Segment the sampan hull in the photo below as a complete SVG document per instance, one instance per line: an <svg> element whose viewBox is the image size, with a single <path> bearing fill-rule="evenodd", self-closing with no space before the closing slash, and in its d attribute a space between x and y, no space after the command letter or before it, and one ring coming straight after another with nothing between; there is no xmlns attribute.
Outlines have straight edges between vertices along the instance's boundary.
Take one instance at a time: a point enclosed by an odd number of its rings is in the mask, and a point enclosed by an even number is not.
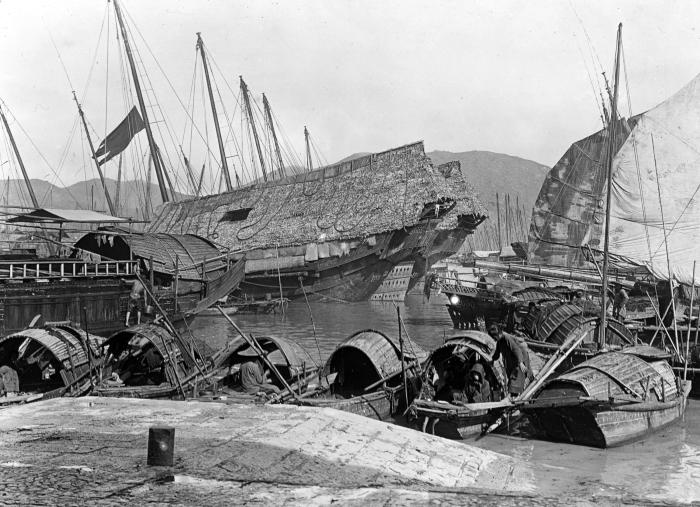
<svg viewBox="0 0 700 507"><path fill-rule="evenodd" d="M615 407L600 405L545 408L527 411L529 418L535 425L540 437L549 440L601 448L620 446L645 437L650 434L678 421L684 415L689 389L686 387L685 394L672 402L662 403L632 403Z"/></svg>

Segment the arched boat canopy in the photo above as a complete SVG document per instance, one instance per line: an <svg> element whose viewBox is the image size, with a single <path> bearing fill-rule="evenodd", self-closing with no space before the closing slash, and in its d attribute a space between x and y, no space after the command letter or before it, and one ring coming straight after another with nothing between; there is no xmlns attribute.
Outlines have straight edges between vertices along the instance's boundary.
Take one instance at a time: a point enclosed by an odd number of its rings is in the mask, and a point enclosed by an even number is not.
<svg viewBox="0 0 700 507"><path fill-rule="evenodd" d="M153 271L174 276L176 263L180 278L196 280L218 278L226 267L226 261L219 250L207 239L191 234L180 235L161 233L138 233L111 229L87 233L75 243L75 247L114 260L142 259L146 265L153 259ZM202 263L207 263L203 270Z"/></svg>
<svg viewBox="0 0 700 507"><path fill-rule="evenodd" d="M57 369L65 387L70 386L89 366L88 352L84 344L88 343L91 349L92 357L97 358L99 354L99 348L104 340L99 336L88 334L78 329L64 325L29 328L0 338L0 364L5 364L11 354L15 352L26 361L32 364L37 364L41 370L50 364ZM46 351L50 352L50 357L45 356Z"/></svg>
<svg viewBox="0 0 700 507"><path fill-rule="evenodd" d="M254 336L271 362L276 365L286 366L289 370L291 376L298 376L316 364L306 350L296 343L285 338L269 336ZM215 354L213 360L215 369L245 362L256 355L249 345L244 339L240 337L228 343L225 348Z"/></svg>
<svg viewBox="0 0 700 507"><path fill-rule="evenodd" d="M565 299L563 295L556 291L551 289L540 287L527 287L527 288L513 292L512 296L516 298L518 302L526 303L533 302L537 303L545 301L559 301L563 302Z"/></svg>
<svg viewBox="0 0 700 507"><path fill-rule="evenodd" d="M545 393L547 388L570 384L577 386L588 396L605 400L611 396L616 397L627 396L644 400L653 389L659 399L665 398L672 399L676 397L678 392L673 371L669 364L665 361L649 362L633 353L615 352L608 352L594 357L578 365L566 373L547 382L539 393Z"/></svg>
<svg viewBox="0 0 700 507"><path fill-rule="evenodd" d="M482 364L490 379L496 379L499 388L506 385L507 377L501 359L493 364L492 360L496 347L496 342L489 334L476 330L465 330L450 338L443 344L432 352L428 361L424 367L424 371L428 372L435 368L442 369L450 358L458 354L472 351L476 354L470 357L469 368L476 363Z"/></svg>
<svg viewBox="0 0 700 507"><path fill-rule="evenodd" d="M157 324L147 323L127 328L110 336L102 346L108 347L109 354L116 358L129 346L137 347L143 350L149 344L153 345L158 353L164 360L166 374L169 382L174 385L177 381L194 373L194 369L189 367L183 356L180 346L174 336L165 328Z"/></svg>
<svg viewBox="0 0 700 507"><path fill-rule="evenodd" d="M328 359L324 367L324 376L333 373L333 365L337 364L340 358L347 353L360 353L370 362L379 378L383 378L401 371L401 356L400 347L384 333L375 330L367 329L355 333L337 347ZM404 356L407 361L415 360L420 363L424 362L428 354L420 347L405 336L404 341Z"/></svg>
<svg viewBox="0 0 700 507"><path fill-rule="evenodd" d="M486 361L491 360L496 347L496 343L494 339L486 333L476 330L469 330L458 333L459 334L450 338L442 345L432 352L430 359L433 364L437 361L443 360L454 353L459 349L468 349L474 351Z"/></svg>
<svg viewBox="0 0 700 507"><path fill-rule="evenodd" d="M584 338L583 343L589 343L594 342L598 324L598 316L586 311L576 304L566 303L547 307L534 316L534 322L526 322L526 326L531 328L536 339L543 342L561 345L573 334L585 332L590 334L589 338ZM607 343L614 345L634 344L634 337L621 321L610 318L606 322L607 326L606 337ZM531 317L525 316L526 321Z"/></svg>

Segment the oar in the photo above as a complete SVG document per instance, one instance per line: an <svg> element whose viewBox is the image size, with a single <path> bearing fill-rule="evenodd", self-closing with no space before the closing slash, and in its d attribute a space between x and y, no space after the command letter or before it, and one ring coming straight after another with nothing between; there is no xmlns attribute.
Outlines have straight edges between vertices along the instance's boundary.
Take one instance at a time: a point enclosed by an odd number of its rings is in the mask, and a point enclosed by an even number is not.
<svg viewBox="0 0 700 507"><path fill-rule="evenodd" d="M255 338L251 336L250 337L246 336L236 324L225 312L220 305L216 305L217 308L226 319L244 339L266 364L277 377L289 393L297 400L299 399L298 394L294 392L294 391L274 365L265 354L263 350Z"/></svg>

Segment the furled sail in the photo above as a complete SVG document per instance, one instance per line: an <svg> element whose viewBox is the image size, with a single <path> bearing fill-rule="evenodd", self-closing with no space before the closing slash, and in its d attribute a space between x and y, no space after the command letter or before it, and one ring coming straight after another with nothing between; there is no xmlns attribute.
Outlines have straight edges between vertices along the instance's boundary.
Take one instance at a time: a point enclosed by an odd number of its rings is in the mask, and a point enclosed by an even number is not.
<svg viewBox="0 0 700 507"><path fill-rule="evenodd" d="M678 92L652 109L628 120L620 120L612 169L613 177L610 226L610 253L647 267L659 278L668 278L668 263L673 278L682 283L692 284L693 261L700 260L700 75ZM536 264L549 264L570 267L589 267L587 249L602 251L605 210L605 186L604 161L607 132L606 129L573 144L562 158L550 171L542 187L533 211L529 241L529 261ZM696 276L700 281L700 268Z"/></svg>

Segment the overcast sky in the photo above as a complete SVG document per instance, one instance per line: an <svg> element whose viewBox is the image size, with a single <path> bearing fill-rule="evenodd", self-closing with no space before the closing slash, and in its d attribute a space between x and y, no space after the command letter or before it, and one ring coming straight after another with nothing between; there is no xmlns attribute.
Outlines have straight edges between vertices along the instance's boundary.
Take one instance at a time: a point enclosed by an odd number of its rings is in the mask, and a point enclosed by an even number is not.
<svg viewBox="0 0 700 507"><path fill-rule="evenodd" d="M624 47L633 112L642 112L666 98L700 72L700 2L602 1L348 1L122 0L122 4L180 97L187 98L195 62L195 32L201 31L207 45L230 84L236 88L241 73L255 94L265 92L286 132L301 153L303 145L303 125L307 125L326 160L333 161L358 151L378 151L423 139L427 150L486 150L516 155L552 166L571 143L602 126L588 73L598 73L596 57L607 70L612 66L616 26L622 21ZM83 98L85 110L98 132L117 125L125 111L113 100L105 106L105 82L113 93L120 87L114 51L107 76L105 49L100 49L90 82L86 85L108 4L105 0L0 0L0 96L53 168L58 167L77 115L70 89ZM13 127L31 176L67 184L94 174L85 164L79 140L72 143L58 181L14 122ZM182 132L186 116L157 68L149 69L159 98L177 132ZM8 158L4 144L0 146L0 161ZM142 54L148 53L142 41L135 40ZM71 85L57 54L61 54Z"/></svg>

